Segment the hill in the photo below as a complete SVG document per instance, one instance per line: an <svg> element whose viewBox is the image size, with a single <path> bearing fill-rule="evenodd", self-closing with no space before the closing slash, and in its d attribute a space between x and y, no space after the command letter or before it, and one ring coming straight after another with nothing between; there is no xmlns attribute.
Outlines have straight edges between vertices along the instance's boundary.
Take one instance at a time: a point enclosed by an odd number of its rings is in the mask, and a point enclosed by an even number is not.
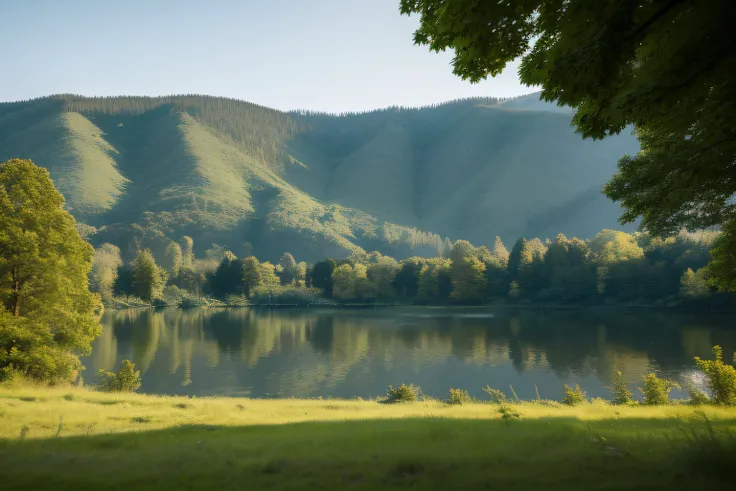
<svg viewBox="0 0 736 491"><path fill-rule="evenodd" d="M613 174L618 157L639 150L634 136L623 135L600 142L584 141L570 128L570 111L540 102L536 95L505 101L494 99L468 99L422 108L392 108L364 113L335 115L305 112L285 113L242 101L204 96L86 98L67 94L0 105L0 162L14 157L29 158L48 169L77 220L98 228L91 241L116 243L127 253L139 242L161 252L168 242L189 234L199 254L216 242L239 255L251 252L272 260L287 250L304 259L345 256L353 249L377 250L398 257L435 254L444 237L465 238L477 244L489 244L497 234L508 243L522 236L552 236L559 232L587 238L603 228L615 226L620 209L600 194L601 185Z"/></svg>

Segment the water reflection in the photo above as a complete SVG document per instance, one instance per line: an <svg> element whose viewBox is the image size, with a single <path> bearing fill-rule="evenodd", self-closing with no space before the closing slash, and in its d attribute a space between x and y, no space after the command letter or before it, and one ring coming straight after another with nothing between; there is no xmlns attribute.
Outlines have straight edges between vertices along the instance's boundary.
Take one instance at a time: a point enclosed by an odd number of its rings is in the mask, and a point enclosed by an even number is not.
<svg viewBox="0 0 736 491"><path fill-rule="evenodd" d="M275 396L313 397L317 396L368 397L380 395L389 384L418 383L430 395L444 397L450 387L461 387L480 397L485 383L507 390L511 384L522 399L535 397L534 385L538 385L542 397L560 399L563 384L581 383L590 396L607 396L613 372L619 369L634 388L644 374L654 370L676 379L692 372L692 356L709 356L711 345L720 343L728 354L736 349L736 331L729 329L733 317L721 315L683 315L670 312L616 311L611 310L535 311L468 309L409 308L382 310L288 310L276 311L241 309L205 310L129 310L105 313L102 336L95 342L92 355L86 358L88 381L98 369L114 370L123 358L133 360L143 373L142 392L167 394Z"/></svg>

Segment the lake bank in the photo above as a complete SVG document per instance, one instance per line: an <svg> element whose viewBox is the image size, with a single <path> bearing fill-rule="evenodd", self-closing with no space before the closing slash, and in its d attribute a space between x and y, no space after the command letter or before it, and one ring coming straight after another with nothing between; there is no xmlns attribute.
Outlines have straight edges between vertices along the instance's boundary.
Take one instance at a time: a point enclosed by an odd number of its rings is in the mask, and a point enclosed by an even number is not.
<svg viewBox="0 0 736 491"><path fill-rule="evenodd" d="M450 406L437 401L386 405L374 401L298 399L266 400L238 398L192 398L98 393L79 389L0 389L0 481L5 489L223 489L366 489L389 488L414 489L472 489L485 485L507 489L612 489L629 489L667 485L669 489L726 489L727 479L713 453L708 467L696 457L703 452L687 435L705 436L709 430L700 412L705 415L717 434L736 430L736 409L680 406L644 407L620 407L597 403L573 407L527 403L509 405L519 418L505 421L496 404Z"/></svg>

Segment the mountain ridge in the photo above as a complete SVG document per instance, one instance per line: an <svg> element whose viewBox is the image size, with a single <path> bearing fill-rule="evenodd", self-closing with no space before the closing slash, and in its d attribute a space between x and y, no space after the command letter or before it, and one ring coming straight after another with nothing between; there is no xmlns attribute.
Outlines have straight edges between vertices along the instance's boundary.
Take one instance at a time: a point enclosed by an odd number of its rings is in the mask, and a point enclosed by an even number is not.
<svg viewBox="0 0 736 491"><path fill-rule="evenodd" d="M200 252L215 242L241 254L252 252L274 260L285 250L312 260L326 255L345 256L354 250L373 249L399 257L436 254L446 236L489 245L497 234L508 242L522 236L565 234L591 236L600 229L614 226L620 209L596 191L614 171L617 158L639 150L633 135L620 135L601 142L582 141L570 128L570 111L526 96L507 100L484 98L453 101L420 108L393 108L338 115L305 111L280 111L237 100L205 96L123 97L95 98L61 95L13 103L0 103L0 162L14 157L29 158L48 169L76 218L100 229L92 242L111 241L128 250L142 243L161 251L169 242L190 234Z"/></svg>

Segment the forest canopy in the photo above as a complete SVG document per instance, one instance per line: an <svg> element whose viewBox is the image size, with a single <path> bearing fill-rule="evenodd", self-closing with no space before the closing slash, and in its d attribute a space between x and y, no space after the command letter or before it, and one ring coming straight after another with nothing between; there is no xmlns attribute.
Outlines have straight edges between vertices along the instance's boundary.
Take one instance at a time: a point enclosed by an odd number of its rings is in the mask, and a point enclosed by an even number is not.
<svg viewBox="0 0 736 491"><path fill-rule="evenodd" d="M501 73L510 61L521 58L520 78L524 84L542 87L542 99L575 108L573 123L584 137L599 139L616 134L633 124L642 149L636 156L624 156L619 163L619 170L603 191L626 208L621 220L627 224L641 217L641 227L655 235L674 235L682 226L691 230L724 224L724 232L714 252L715 263L711 271L712 281L723 289L734 290L736 269L720 267L733 261L734 227L729 225L736 220L734 167L736 156L736 100L733 96L736 82L736 34L732 28L736 13L731 1L622 0L539 0L484 2L461 0L400 0L402 14L420 14L421 20L413 41L434 51L454 50L453 72L472 83Z"/></svg>

